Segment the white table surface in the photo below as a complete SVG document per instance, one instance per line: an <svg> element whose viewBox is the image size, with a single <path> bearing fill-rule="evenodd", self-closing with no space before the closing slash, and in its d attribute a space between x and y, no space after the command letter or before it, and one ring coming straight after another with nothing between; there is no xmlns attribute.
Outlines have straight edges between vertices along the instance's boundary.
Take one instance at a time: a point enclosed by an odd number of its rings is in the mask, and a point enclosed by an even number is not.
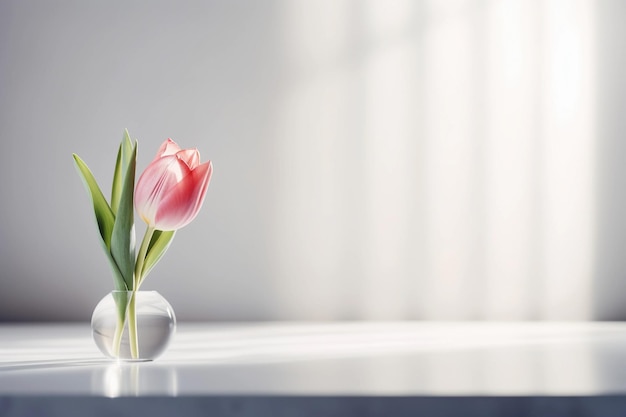
<svg viewBox="0 0 626 417"><path fill-rule="evenodd" d="M20 410L23 399L86 398L263 398L340 398L497 397L626 397L626 323L504 323L374 322L331 323L284 323L204 324L179 324L176 336L166 353L154 362L134 364L111 361L102 356L92 342L89 324L0 324L0 415L14 415L1 410Z"/></svg>

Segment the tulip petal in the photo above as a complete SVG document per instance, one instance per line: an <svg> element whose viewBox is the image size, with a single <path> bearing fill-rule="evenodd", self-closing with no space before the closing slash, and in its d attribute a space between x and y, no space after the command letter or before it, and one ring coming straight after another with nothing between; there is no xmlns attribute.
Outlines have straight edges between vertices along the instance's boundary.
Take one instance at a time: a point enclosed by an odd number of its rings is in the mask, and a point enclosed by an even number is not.
<svg viewBox="0 0 626 417"><path fill-rule="evenodd" d="M142 174L137 183L135 193L135 208L145 222L153 226L156 216L156 212L162 200L176 184L192 172L188 167L186 163L180 160L174 155L170 155L153 161Z"/></svg>
<svg viewBox="0 0 626 417"><path fill-rule="evenodd" d="M212 163L209 161L200 165L168 192L161 201L156 214L155 223L155 228L164 231L180 229L191 222L197 215L203 203L212 173Z"/></svg>
<svg viewBox="0 0 626 417"><path fill-rule="evenodd" d="M181 149L176 142L175 143L172 139L168 138L167 140L163 142L158 151L156 155L155 160L165 156L173 155L180 151Z"/></svg>
<svg viewBox="0 0 626 417"><path fill-rule="evenodd" d="M199 165L200 159L199 150L195 149L190 149L182 150L176 153L176 156L187 164L189 168L193 170Z"/></svg>

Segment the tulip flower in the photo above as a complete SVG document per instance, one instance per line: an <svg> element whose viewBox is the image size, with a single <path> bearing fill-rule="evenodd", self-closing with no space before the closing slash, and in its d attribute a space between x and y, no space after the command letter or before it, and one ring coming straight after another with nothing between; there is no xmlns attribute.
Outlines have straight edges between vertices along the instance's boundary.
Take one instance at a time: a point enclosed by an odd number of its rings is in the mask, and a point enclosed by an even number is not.
<svg viewBox="0 0 626 417"><path fill-rule="evenodd" d="M177 230L189 224L197 215L203 203L212 173L211 160L201 164L198 149L181 149L172 139L167 139L160 147L155 158L141 175L136 185L134 184L138 141L132 142L126 129L119 149L113 179L110 205L89 168L77 154L73 155L76 167L87 188L92 204L102 244L113 271L116 291L126 296L114 298L117 308L117 323L112 341L113 356L119 357L124 329L128 323L129 346L132 359L139 359L139 349L136 314L136 293L145 278L167 250ZM135 258L135 240L133 203L137 211L148 226L144 235L138 254Z"/></svg>
<svg viewBox="0 0 626 417"><path fill-rule="evenodd" d="M155 158L139 178L135 192L135 208L143 220L147 223L149 227L157 230L170 231L179 229L190 223L197 215L202 205L212 173L212 165L211 160L200 165L200 156L197 149L181 149L172 139L167 139L161 146Z"/></svg>

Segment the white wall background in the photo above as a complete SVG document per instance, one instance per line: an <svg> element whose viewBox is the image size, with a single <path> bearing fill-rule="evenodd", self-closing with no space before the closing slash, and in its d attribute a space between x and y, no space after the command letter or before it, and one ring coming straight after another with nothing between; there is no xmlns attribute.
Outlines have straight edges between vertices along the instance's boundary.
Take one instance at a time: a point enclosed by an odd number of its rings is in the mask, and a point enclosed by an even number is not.
<svg viewBox="0 0 626 417"><path fill-rule="evenodd" d="M117 145L125 127L140 141L139 170L144 168L167 136L213 160L215 170L204 208L193 224L179 232L169 252L143 286L165 294L181 320L350 319L626 319L626 225L623 215L626 203L624 123L626 30L623 26L625 2L580 0L264 1L78 1L0 0L0 201L0 320L88 320L95 303L112 288L112 279L99 245L88 199L71 161L72 151L84 158L104 188L109 188Z"/></svg>

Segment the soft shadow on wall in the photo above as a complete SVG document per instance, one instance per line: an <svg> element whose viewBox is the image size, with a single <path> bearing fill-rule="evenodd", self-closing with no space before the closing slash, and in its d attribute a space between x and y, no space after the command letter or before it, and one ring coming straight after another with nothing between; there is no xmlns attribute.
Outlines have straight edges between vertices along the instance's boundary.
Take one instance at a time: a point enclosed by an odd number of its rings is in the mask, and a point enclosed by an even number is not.
<svg viewBox="0 0 626 417"><path fill-rule="evenodd" d="M590 1L464 1L333 2L313 5L284 4L284 37L289 77L282 86L276 113L275 218L272 273L282 312L294 317L325 317L380 319L585 319L593 317L593 259L595 239L595 162L596 9Z"/></svg>

